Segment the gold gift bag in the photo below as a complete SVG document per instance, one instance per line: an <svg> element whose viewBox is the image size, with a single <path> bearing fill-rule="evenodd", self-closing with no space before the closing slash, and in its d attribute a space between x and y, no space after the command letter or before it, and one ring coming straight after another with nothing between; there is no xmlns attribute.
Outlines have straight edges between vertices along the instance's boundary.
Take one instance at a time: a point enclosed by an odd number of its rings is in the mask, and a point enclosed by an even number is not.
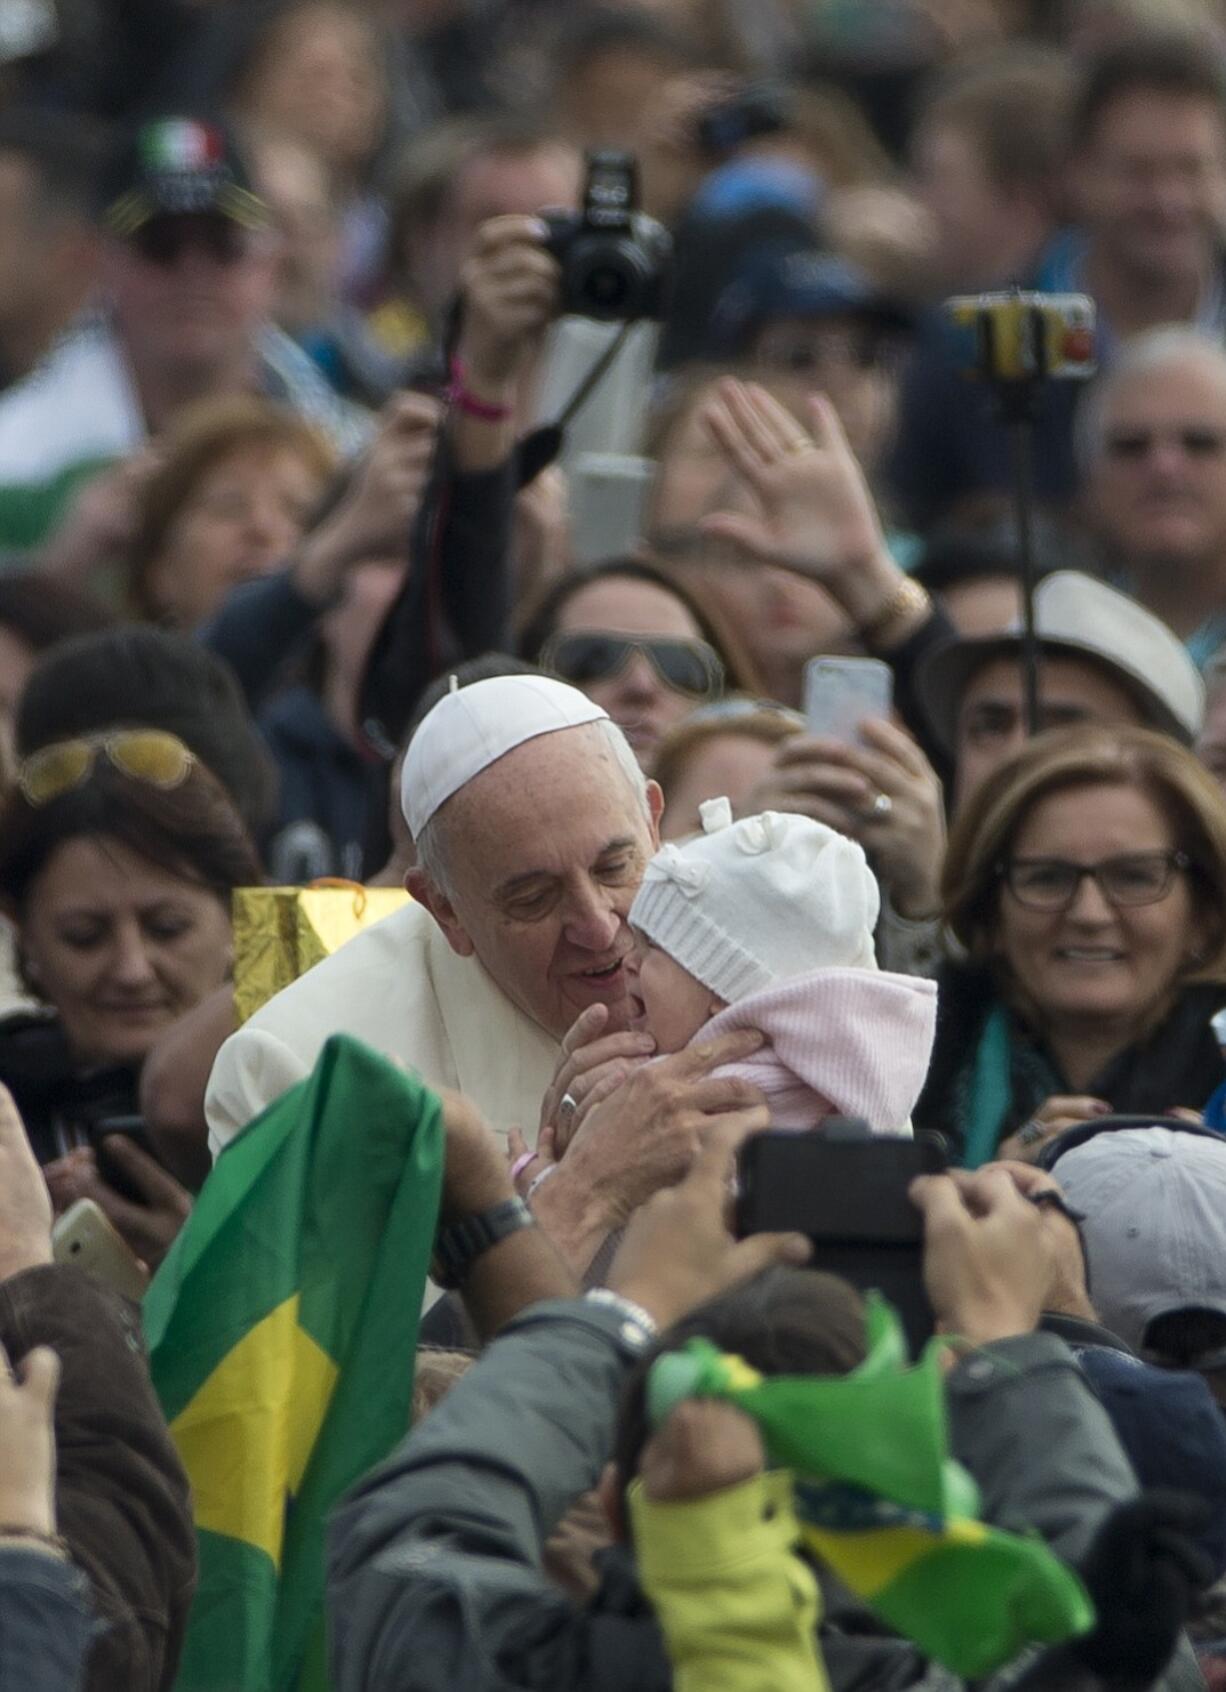
<svg viewBox="0 0 1226 1692"><path fill-rule="evenodd" d="M365 928L393 913L410 900L407 891L392 887L364 887L356 883L328 879L305 886L242 888L233 891L234 983L236 1013L240 1025L272 997Z"/></svg>

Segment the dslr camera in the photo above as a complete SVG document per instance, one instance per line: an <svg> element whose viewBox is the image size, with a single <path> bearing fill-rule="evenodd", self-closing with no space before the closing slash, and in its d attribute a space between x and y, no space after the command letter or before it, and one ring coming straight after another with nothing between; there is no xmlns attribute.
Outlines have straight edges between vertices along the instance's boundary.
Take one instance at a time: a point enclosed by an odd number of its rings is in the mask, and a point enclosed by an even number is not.
<svg viewBox="0 0 1226 1692"><path fill-rule="evenodd" d="M967 373L1006 387L1033 384L1049 380L1084 380L1095 372L1094 344L1095 304L1087 295L1013 291L956 297L946 302L945 311L959 339L960 361Z"/></svg>
<svg viewBox="0 0 1226 1692"><path fill-rule="evenodd" d="M637 163L631 155L618 152L596 152L589 155L582 207L578 213L552 212L543 215L549 232L544 246L562 267L561 313L601 322L631 322L644 319L662 320L666 310L672 248L671 238L661 225L638 210Z"/></svg>

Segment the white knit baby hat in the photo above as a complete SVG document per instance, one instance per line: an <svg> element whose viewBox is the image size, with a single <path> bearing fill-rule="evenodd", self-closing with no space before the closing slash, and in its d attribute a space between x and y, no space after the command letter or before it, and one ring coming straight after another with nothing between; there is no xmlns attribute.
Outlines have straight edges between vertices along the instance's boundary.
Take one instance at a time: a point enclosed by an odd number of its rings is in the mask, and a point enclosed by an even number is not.
<svg viewBox="0 0 1226 1692"><path fill-rule="evenodd" d="M683 844L666 844L649 862L628 921L729 1005L782 981L825 968L877 969L872 937L881 904L877 882L859 845L826 826L797 815L770 811L734 822L728 799L707 800L700 809L704 833Z"/></svg>

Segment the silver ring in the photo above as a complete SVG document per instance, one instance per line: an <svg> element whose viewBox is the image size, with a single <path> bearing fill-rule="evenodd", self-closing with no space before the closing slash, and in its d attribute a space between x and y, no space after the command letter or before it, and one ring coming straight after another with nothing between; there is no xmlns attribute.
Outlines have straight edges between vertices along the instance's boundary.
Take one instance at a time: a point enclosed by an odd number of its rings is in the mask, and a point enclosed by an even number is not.
<svg viewBox="0 0 1226 1692"><path fill-rule="evenodd" d="M873 799L870 809L870 817L875 820L883 820L889 817L893 809L893 800L889 795L883 792L878 792Z"/></svg>
<svg viewBox="0 0 1226 1692"><path fill-rule="evenodd" d="M1017 1138L1020 1144L1029 1146L1043 1140L1047 1131L1045 1125L1037 1119L1032 1118L1017 1131Z"/></svg>
<svg viewBox="0 0 1226 1692"><path fill-rule="evenodd" d="M563 1096L559 1105L559 1117L568 1120L574 1115L578 1107L578 1100L568 1091Z"/></svg>

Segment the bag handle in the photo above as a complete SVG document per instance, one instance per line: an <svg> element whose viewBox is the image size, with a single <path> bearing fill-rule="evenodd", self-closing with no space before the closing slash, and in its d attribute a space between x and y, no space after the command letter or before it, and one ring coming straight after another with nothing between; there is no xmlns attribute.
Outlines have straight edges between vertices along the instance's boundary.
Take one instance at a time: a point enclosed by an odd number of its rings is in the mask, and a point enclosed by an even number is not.
<svg viewBox="0 0 1226 1692"><path fill-rule="evenodd" d="M362 884L346 878L338 877L318 877L309 882L309 890L350 890L354 896L354 915L356 919L361 919L365 912L367 901L367 890Z"/></svg>

